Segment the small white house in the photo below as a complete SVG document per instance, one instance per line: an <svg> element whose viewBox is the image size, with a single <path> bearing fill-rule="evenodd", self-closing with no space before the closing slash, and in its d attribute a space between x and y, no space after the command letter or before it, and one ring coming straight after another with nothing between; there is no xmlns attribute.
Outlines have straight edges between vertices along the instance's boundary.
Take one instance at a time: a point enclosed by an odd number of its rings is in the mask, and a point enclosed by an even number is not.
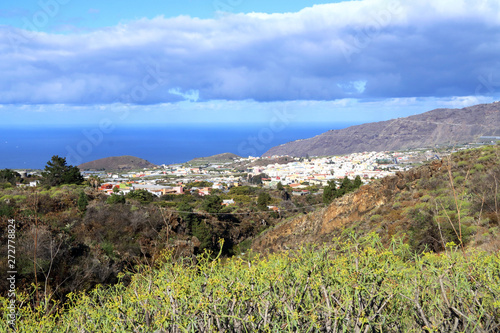
<svg viewBox="0 0 500 333"><path fill-rule="evenodd" d="M227 206L231 205L235 203L233 199L229 199L227 200L223 200L223 201L222 205Z"/></svg>

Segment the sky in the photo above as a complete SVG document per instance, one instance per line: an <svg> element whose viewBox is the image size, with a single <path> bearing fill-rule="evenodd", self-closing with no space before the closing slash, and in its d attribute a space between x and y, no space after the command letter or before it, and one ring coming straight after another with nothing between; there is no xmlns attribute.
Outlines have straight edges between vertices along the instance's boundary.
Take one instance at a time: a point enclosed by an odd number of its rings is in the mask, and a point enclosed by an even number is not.
<svg viewBox="0 0 500 333"><path fill-rule="evenodd" d="M457 108L500 100L500 2L496 0L421 0L417 1L377 0L342 1L290 0L161 0L126 1L64 0L21 0L14 2L3 1L0 6L0 127L59 126L79 125L98 126L103 123L143 126L165 124L268 124L278 117L297 124L358 123L385 120L424 112L437 108Z"/></svg>

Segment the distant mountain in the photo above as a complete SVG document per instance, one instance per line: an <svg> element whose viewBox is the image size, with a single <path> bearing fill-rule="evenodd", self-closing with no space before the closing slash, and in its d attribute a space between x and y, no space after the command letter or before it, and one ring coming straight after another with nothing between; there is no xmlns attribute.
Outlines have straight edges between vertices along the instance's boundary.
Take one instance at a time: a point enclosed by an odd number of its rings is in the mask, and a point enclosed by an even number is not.
<svg viewBox="0 0 500 333"><path fill-rule="evenodd" d="M280 145L272 148L261 156L268 156L279 155L302 156L342 155L356 152L371 151L398 150L402 149L432 146L438 144L453 144L471 142L482 136L500 136L500 102L477 105L460 109L437 109L417 115L385 121L358 125L339 130L332 130L309 139L299 140Z"/></svg>
<svg viewBox="0 0 500 333"><path fill-rule="evenodd" d="M221 153L223 154L212 155L214 156L196 158L188 162L189 163L210 163L208 162L215 163L231 162L236 159L240 159L241 157L235 154L231 153Z"/></svg>
<svg viewBox="0 0 500 333"><path fill-rule="evenodd" d="M112 157L104 158L85 163L79 165L78 168L82 170L127 170L147 168L152 168L157 166L148 161L137 157L131 156L119 156L117 157Z"/></svg>

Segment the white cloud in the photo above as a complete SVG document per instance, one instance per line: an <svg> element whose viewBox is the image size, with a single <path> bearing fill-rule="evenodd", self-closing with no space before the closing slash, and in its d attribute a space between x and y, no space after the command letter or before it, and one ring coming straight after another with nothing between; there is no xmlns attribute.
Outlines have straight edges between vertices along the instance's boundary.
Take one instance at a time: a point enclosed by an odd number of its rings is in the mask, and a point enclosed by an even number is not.
<svg viewBox="0 0 500 333"><path fill-rule="evenodd" d="M217 99L270 101L293 100L329 100L344 99L466 96L473 95L481 76L500 76L497 58L500 51L500 3L496 1L435 0L407 1L364 0L312 6L295 13L273 14L232 14L205 20L187 17L143 19L84 34L61 35L41 33L29 33L9 27L0 27L0 103L65 103L88 104L117 103L153 104L180 101L186 99L193 101ZM484 89L481 95L498 95L499 86L491 90Z"/></svg>
<svg viewBox="0 0 500 333"><path fill-rule="evenodd" d="M178 88L174 88L176 89L171 89L168 91L170 94L177 95L182 97L186 100L191 102L195 102L198 101L199 97L199 91L195 90L189 90L184 93Z"/></svg>

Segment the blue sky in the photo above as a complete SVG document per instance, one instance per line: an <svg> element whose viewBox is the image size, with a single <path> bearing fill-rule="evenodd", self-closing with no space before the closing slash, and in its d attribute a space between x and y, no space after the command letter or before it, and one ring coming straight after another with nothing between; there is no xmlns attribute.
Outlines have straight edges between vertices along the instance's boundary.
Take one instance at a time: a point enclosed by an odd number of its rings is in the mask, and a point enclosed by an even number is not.
<svg viewBox="0 0 500 333"><path fill-rule="evenodd" d="M295 123L358 123L402 117L438 108L461 107L498 100L500 95L500 3L496 0L422 0L418 1L376 0L342 1L186 0L101 1L61 0L22 1L0 3L0 115L3 120L0 126L41 126L94 125L106 118L117 124L133 125L197 123L268 123L278 112L287 111Z"/></svg>
<svg viewBox="0 0 500 333"><path fill-rule="evenodd" d="M120 23L125 23L144 18L152 19L160 15L169 18L185 15L205 19L220 17L220 12L231 13L247 13L256 12L273 13L296 12L311 5L332 3L341 1L281 0L268 1L262 0L152 0L134 1L112 0L103 1L89 0L44 0L40 1L32 0L20 0L10 4L6 3L0 5L0 16L2 23L21 28L25 27L24 17L33 22L33 18L39 10L57 13L47 23L38 27L40 31L63 33L82 31L114 26Z"/></svg>

